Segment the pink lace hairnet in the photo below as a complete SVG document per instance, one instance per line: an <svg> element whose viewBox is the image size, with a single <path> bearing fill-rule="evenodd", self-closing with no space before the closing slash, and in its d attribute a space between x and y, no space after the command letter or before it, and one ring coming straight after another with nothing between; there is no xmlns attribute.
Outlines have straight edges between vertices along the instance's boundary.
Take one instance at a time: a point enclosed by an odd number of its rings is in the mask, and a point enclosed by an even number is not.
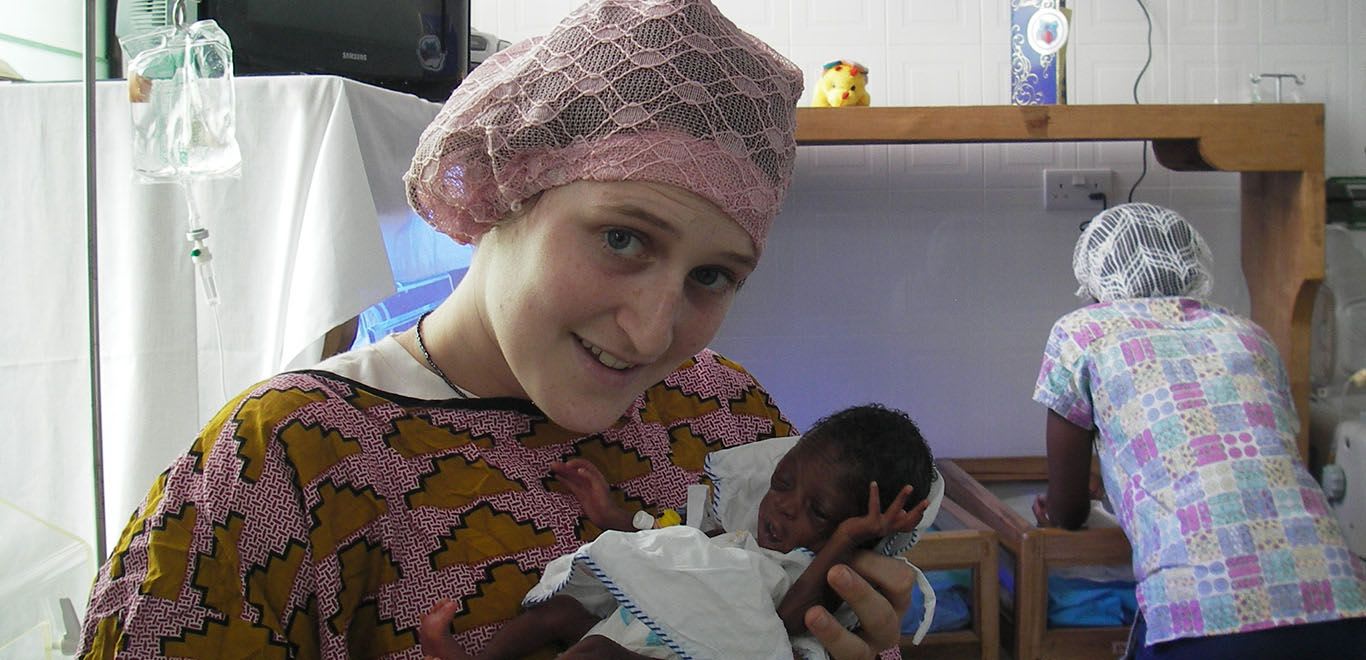
<svg viewBox="0 0 1366 660"><path fill-rule="evenodd" d="M1212 256L1203 238L1180 214L1168 208L1146 203L1131 203L1115 206L1095 216L1080 236L1074 250L1073 269L1080 287L1076 295L1090 297L1102 302L1132 298L1182 296L1205 298L1212 289Z"/></svg>
<svg viewBox="0 0 1366 660"><path fill-rule="evenodd" d="M544 37L521 42L488 58L461 84L423 134L405 179L410 206L436 229L465 244L505 217L516 204L544 190L578 180L635 180L676 185L711 200L749 233L759 251L788 187L795 156L795 106L802 93L802 74L792 63L759 40L737 28L706 0L593 0L573 12Z"/></svg>

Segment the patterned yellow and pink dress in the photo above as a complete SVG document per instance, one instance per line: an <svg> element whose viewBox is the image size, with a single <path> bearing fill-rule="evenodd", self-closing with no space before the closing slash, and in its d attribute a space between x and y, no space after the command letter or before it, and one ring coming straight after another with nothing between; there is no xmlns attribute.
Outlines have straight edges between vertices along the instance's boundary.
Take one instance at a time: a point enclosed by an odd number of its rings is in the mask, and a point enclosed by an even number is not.
<svg viewBox="0 0 1366 660"><path fill-rule="evenodd" d="M518 613L519 602L551 559L574 550L600 533L547 469L551 462L582 456L601 469L626 508L652 511L684 505L686 486L697 482L708 452L795 432L765 392L742 367L706 350L642 395L613 428L585 437L559 429L527 401L512 399L435 400L398 394L323 370L281 374L250 389L225 406L182 457L157 479L100 572L89 604L82 648L83 657L188 657L421 658L416 631L420 617L441 597L458 600L457 640L472 653L481 650L498 626ZM397 379L431 377L387 338L375 359L397 361Z"/></svg>

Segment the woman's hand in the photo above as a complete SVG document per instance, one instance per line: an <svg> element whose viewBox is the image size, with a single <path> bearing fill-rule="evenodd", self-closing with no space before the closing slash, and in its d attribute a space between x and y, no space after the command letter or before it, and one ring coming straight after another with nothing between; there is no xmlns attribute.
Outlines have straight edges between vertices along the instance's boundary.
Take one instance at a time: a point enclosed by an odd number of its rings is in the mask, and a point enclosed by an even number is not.
<svg viewBox="0 0 1366 660"><path fill-rule="evenodd" d="M1048 515L1047 504L1047 496L1044 494L1038 494L1036 497L1032 506L1032 510L1039 527L1050 527L1051 523Z"/></svg>
<svg viewBox="0 0 1366 660"><path fill-rule="evenodd" d="M1048 527L1053 526L1048 513L1048 500L1046 494L1038 494L1035 499L1032 508L1037 523L1039 527ZM1093 475L1090 480L1089 490L1088 494L1091 500L1101 500L1104 496L1103 486L1098 478Z"/></svg>
<svg viewBox="0 0 1366 660"><path fill-rule="evenodd" d="M900 622L910 605L915 576L910 566L898 558L888 557L869 551L859 551L848 566L836 565L826 574L829 585L852 609L862 625L858 632L847 631L823 606L812 607L805 614L805 625L835 660L865 660L876 656L882 651L897 646L900 640Z"/></svg>
<svg viewBox="0 0 1366 660"><path fill-rule="evenodd" d="M565 462L552 462L549 467L551 471L579 502L585 514L593 524L604 530L633 531L634 527L631 523L632 515L612 500L609 485L600 470L590 462L581 458L575 458Z"/></svg>

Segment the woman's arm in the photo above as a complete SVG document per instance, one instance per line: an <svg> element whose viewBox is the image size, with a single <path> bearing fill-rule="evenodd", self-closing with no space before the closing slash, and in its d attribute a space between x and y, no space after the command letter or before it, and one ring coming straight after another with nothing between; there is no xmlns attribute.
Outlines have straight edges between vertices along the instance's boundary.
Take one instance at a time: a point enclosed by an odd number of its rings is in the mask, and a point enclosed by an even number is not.
<svg viewBox="0 0 1366 660"><path fill-rule="evenodd" d="M214 657L228 647L243 657L264 655L286 637L303 657L320 653L319 630L312 611L291 605L290 594L304 592L312 601L316 570L310 560L310 515L302 508L303 496L293 484L299 471L271 432L288 413L310 400L298 391L273 388L267 383L230 401L201 432L189 452L176 459L156 481L97 576L90 596L80 658L175 656L180 657ZM259 561L242 549L267 547L273 560ZM253 623L241 613L252 609L273 613ZM196 607L183 606L188 598L200 604Z"/></svg>
<svg viewBox="0 0 1366 660"><path fill-rule="evenodd" d="M1089 493L1093 432L1076 425L1050 409L1048 413L1046 426L1047 458L1049 477L1046 497L1040 497L1035 504L1035 514L1040 525L1060 527L1066 529L1078 529L1084 524L1090 508Z"/></svg>

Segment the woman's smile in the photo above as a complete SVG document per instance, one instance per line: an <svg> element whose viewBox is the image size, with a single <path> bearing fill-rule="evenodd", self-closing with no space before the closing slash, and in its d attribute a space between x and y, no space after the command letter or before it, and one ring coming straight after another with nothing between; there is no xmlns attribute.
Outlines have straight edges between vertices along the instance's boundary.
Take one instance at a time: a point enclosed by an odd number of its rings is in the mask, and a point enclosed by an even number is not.
<svg viewBox="0 0 1366 660"><path fill-rule="evenodd" d="M582 338L576 336L583 347L588 350L597 361L608 368L618 371L622 371L630 369L638 365L621 359L590 342Z"/></svg>

